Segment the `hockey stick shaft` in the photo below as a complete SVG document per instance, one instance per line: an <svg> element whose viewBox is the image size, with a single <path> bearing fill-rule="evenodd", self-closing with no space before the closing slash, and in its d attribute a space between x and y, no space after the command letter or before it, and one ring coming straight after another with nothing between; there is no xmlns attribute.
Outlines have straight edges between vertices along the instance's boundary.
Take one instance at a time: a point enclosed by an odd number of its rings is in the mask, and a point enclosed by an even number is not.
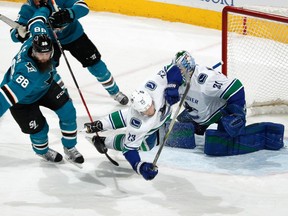
<svg viewBox="0 0 288 216"><path fill-rule="evenodd" d="M49 20L48 19L49 27L53 30L53 34L59 48L61 53L63 56L68 67L69 71L71 75L75 85L77 89L83 104L84 104L85 108L91 123L93 123L93 120L87 105L84 98L77 81L71 68L71 67L60 42L55 31L54 31L52 26ZM105 155L111 163L112 163L116 166L119 166L119 164L109 156L107 152L106 151ZM54 0L51 0L53 6L56 12L59 11L59 7L58 6ZM99 136L97 132L96 131L96 136Z"/></svg>
<svg viewBox="0 0 288 216"><path fill-rule="evenodd" d="M59 8L55 1L56 0L51 0L51 2L53 6L55 11L58 12L59 10Z"/></svg>
<svg viewBox="0 0 288 216"><path fill-rule="evenodd" d="M163 139L163 141L159 146L159 148L155 156L153 163L153 167L155 168L160 155L165 144L173 128L177 117L184 102L190 88L191 77L189 78L188 78L184 92L179 104L176 111L175 110L174 116L171 121L167 131ZM212 65L212 69L216 69L217 68L223 64L222 60L221 62L216 63L213 67Z"/></svg>
<svg viewBox="0 0 288 216"><path fill-rule="evenodd" d="M49 26L53 31L53 35L56 41L61 53L63 56L65 60L67 66L71 75L75 85L77 89L83 104L85 108L89 118L92 124L93 120L92 117L88 108L85 100L79 86L74 74L71 67L69 62L67 58L63 48L61 44L55 31L54 31L52 26L49 20L48 21ZM54 0L51 0L53 6L55 10L55 11L59 11L58 7Z"/></svg>
<svg viewBox="0 0 288 216"><path fill-rule="evenodd" d="M64 58L67 66L71 75L75 85L77 89L80 96L82 102L85 108L89 118L92 123L93 121L92 117L88 108L85 100L79 86L74 74L71 67L69 62L64 51L60 42L55 32L53 30L54 37L60 50L60 51ZM52 29L52 27L49 21L50 28Z"/></svg>
<svg viewBox="0 0 288 216"><path fill-rule="evenodd" d="M0 14L0 20L7 24L8 25L13 28L19 28L21 25L11 19L6 16L2 14Z"/></svg>
<svg viewBox="0 0 288 216"><path fill-rule="evenodd" d="M186 85L186 87L182 97L180 101L176 111L175 110L174 116L171 121L169 126L168 130L165 135L163 141L159 146L159 148L157 152L153 161L153 167L155 168L160 155L165 144L173 128L177 117L184 102L190 88L191 77L190 79L190 76L187 80Z"/></svg>

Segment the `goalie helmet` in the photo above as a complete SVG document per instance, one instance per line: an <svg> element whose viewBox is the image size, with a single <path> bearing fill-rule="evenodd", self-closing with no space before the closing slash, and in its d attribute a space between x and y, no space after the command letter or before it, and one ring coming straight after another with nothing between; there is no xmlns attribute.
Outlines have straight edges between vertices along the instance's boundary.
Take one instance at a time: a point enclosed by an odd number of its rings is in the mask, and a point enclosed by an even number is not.
<svg viewBox="0 0 288 216"><path fill-rule="evenodd" d="M184 75L188 74L191 77L195 69L196 64L194 59L191 55L191 54L186 51L180 51L178 52L177 52L173 60L172 59L172 63L178 66L181 71L182 74Z"/></svg>
<svg viewBox="0 0 288 216"><path fill-rule="evenodd" d="M132 93L131 98L131 107L134 109L139 112L144 112L148 110L151 107L152 103L152 99L149 93L143 90L136 90Z"/></svg>

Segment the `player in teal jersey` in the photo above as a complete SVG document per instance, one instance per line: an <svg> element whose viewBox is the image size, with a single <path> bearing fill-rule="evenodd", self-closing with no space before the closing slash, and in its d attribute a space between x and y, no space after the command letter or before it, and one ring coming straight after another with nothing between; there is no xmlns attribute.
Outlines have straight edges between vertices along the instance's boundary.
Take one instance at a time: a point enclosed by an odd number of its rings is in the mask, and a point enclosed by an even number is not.
<svg viewBox="0 0 288 216"><path fill-rule="evenodd" d="M85 69L86 67L90 73L97 78L97 79L114 99L123 105L126 105L129 101L128 97L120 91L111 73L108 69L106 65L101 59L101 55L97 48L87 36L84 31L82 26L78 19L88 14L89 9L84 0L57 0L56 2L59 8L59 12L56 12L51 2L47 0L28 0L27 3L23 4L20 10L16 21L20 24L26 27L27 31L12 29L11 33L11 37L14 42L23 42L28 38L30 34L33 36L47 30L51 38L53 39L53 34L52 29L49 28L48 21L52 24L54 30L64 50L68 50L82 65ZM61 55L61 53L57 45L54 45L55 50L54 59L58 62ZM31 34L27 33L28 30Z"/></svg>
<svg viewBox="0 0 288 216"><path fill-rule="evenodd" d="M64 85L54 66L58 63L53 60L54 47L51 40L47 34L40 34L28 39L22 46L19 52L13 59L12 64L6 73L2 81L0 91L0 117L9 109L12 115L20 127L23 133L30 135L30 139L32 143L32 147L36 154L48 161L53 162L58 162L62 161L62 155L49 147L48 136L49 127L45 118L40 110L40 106L48 108L54 111L58 115L60 127L62 134L62 143L64 148L64 152L68 159L75 163L82 164L85 160L75 147L77 140L76 112L72 102Z"/></svg>

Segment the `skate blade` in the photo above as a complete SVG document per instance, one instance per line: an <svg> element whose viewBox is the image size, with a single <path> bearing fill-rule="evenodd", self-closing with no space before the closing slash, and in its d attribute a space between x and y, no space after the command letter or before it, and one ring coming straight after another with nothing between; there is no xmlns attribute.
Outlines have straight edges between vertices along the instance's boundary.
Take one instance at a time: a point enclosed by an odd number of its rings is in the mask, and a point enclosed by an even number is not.
<svg viewBox="0 0 288 216"><path fill-rule="evenodd" d="M64 155L65 160L72 164L81 169L83 168L82 164L77 163L70 159L69 157L65 156Z"/></svg>
<svg viewBox="0 0 288 216"><path fill-rule="evenodd" d="M55 162L49 161L43 158L40 158L40 163L47 164L56 165L61 164L65 164L64 160L58 161L60 162Z"/></svg>

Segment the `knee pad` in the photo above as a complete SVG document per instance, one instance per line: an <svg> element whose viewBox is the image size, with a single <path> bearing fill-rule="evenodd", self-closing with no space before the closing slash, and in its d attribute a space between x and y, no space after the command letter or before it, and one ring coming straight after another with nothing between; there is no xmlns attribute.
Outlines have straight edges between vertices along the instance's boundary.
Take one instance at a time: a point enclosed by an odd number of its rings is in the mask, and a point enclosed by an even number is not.
<svg viewBox="0 0 288 216"><path fill-rule="evenodd" d="M194 127L192 123L175 122L172 131L171 131L165 144L166 146L180 148L190 149L194 149L196 147L194 133ZM166 134L168 130L170 123L170 121L165 123L165 125L163 125L159 131L160 138L160 142L163 142L164 137Z"/></svg>

